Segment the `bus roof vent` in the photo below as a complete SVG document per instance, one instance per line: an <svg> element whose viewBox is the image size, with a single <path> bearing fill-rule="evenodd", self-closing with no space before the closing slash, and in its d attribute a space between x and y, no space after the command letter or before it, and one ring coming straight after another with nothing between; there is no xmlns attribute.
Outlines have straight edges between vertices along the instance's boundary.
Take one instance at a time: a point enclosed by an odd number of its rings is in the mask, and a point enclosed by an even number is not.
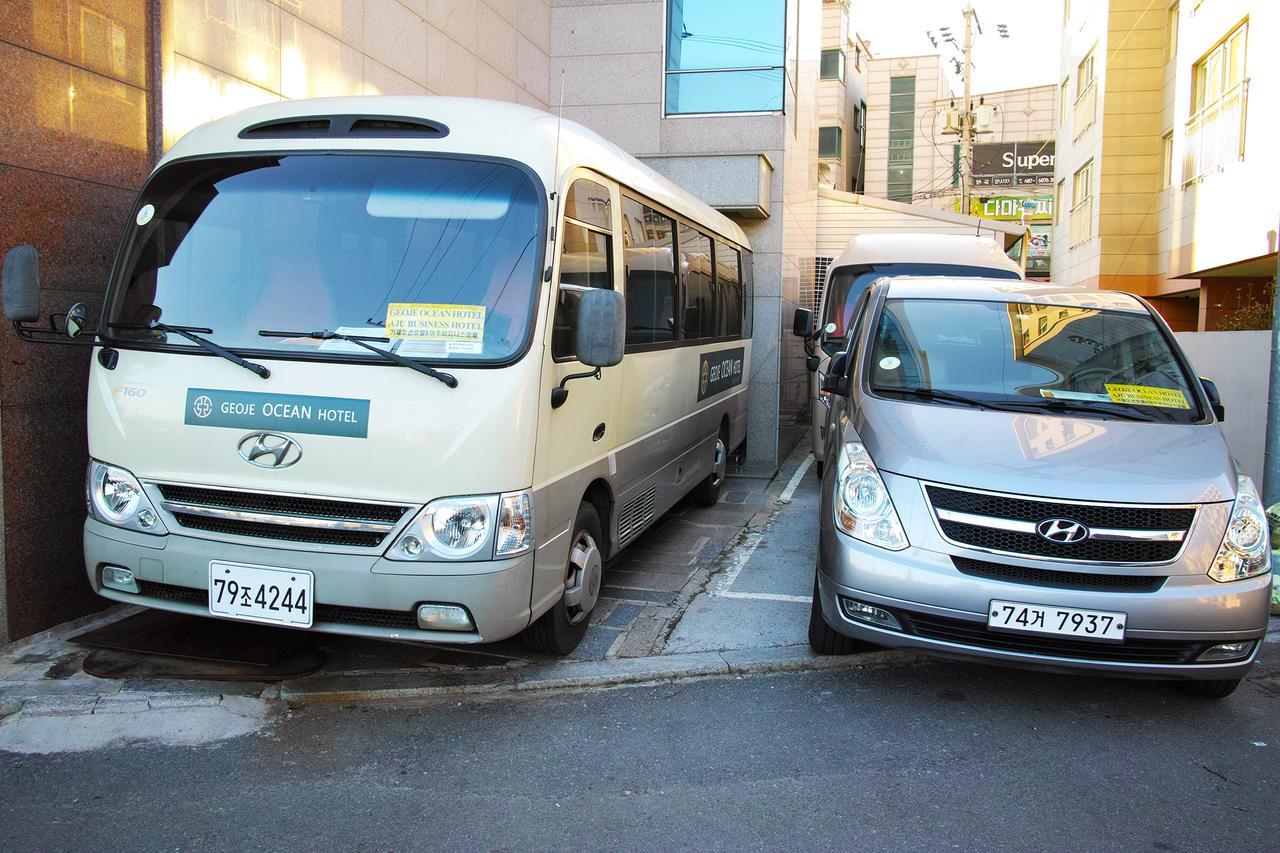
<svg viewBox="0 0 1280 853"><path fill-rule="evenodd" d="M442 125L425 121L400 118L374 117L355 118L346 134L352 136L442 138L448 134L448 129Z"/></svg>
<svg viewBox="0 0 1280 853"><path fill-rule="evenodd" d="M327 118L308 117L255 124L242 130L239 134L240 138L250 139L261 138L293 138L324 137L330 135L331 121Z"/></svg>

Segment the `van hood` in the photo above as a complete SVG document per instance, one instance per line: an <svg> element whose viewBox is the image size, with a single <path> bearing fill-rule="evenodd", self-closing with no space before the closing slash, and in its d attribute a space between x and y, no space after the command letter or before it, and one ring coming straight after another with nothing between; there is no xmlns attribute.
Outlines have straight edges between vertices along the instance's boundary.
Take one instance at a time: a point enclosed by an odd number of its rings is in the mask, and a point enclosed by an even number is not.
<svg viewBox="0 0 1280 853"><path fill-rule="evenodd" d="M1235 467L1218 424L1180 425L974 410L942 405L882 400L864 396L853 425L879 469L904 476L958 486L1042 497L1081 500L1153 503L1210 503L1235 499Z"/></svg>
<svg viewBox="0 0 1280 853"><path fill-rule="evenodd" d="M271 368L271 377L265 380L222 359L195 355L121 349L117 368L107 371L94 360L89 387L89 451L95 459L128 469L141 480L269 492L420 504L441 496L487 494L526 488L531 484L539 359L528 357L509 367L448 369L459 379L456 389L402 366L373 362L364 364L255 359ZM266 444L282 457L254 456L252 435L271 432ZM280 436L291 440L297 448L280 451Z"/></svg>

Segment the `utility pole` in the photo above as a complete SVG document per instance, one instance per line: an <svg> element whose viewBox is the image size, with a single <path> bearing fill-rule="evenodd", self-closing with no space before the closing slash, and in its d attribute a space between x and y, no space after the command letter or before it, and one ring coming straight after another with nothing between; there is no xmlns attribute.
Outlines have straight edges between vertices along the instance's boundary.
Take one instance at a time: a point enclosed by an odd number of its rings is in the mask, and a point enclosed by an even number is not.
<svg viewBox="0 0 1280 853"><path fill-rule="evenodd" d="M963 91L963 99L961 113L960 152L961 214L970 215L972 149L975 117L971 100L971 87L973 27L976 22L980 34L981 26L972 4L968 3L963 11L965 23Z"/></svg>

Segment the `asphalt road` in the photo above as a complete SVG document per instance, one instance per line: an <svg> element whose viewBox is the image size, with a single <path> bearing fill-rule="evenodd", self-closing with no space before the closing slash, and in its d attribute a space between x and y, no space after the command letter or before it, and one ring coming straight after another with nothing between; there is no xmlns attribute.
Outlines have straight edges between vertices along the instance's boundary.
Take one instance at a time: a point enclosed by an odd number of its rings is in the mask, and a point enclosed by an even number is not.
<svg viewBox="0 0 1280 853"><path fill-rule="evenodd" d="M941 662L922 665L729 679L397 709L309 707L260 734L205 748L138 747L41 757L0 754L0 826L15 849L530 849L558 848L1013 849L1276 850L1280 842L1280 671L1269 670L1222 703L1191 700L1162 685L1050 675Z"/></svg>

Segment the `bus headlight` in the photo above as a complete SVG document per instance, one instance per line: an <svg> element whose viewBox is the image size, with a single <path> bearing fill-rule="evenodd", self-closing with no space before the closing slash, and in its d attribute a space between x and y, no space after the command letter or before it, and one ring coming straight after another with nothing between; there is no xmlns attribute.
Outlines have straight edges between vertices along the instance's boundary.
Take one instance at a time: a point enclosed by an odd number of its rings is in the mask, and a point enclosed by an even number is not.
<svg viewBox="0 0 1280 853"><path fill-rule="evenodd" d="M167 530L137 479L127 470L91 460L87 471L87 485L89 512L97 520L107 524L151 534L166 534Z"/></svg>
<svg viewBox="0 0 1280 853"><path fill-rule="evenodd" d="M842 446L839 457L835 499L835 523L840 530L856 539L890 550L904 550L909 544L885 484L865 447L861 443L849 442Z"/></svg>
<svg viewBox="0 0 1280 853"><path fill-rule="evenodd" d="M1223 540L1209 573L1210 577L1219 582L1226 582L1243 579L1264 573L1270 569L1269 534L1267 520L1256 487L1251 478L1245 475L1238 475L1237 494Z"/></svg>
<svg viewBox="0 0 1280 853"><path fill-rule="evenodd" d="M529 550L533 546L532 501L530 491L512 493L439 499L428 504L401 534L386 553L387 559L401 561L428 561L481 560L512 556Z"/></svg>

